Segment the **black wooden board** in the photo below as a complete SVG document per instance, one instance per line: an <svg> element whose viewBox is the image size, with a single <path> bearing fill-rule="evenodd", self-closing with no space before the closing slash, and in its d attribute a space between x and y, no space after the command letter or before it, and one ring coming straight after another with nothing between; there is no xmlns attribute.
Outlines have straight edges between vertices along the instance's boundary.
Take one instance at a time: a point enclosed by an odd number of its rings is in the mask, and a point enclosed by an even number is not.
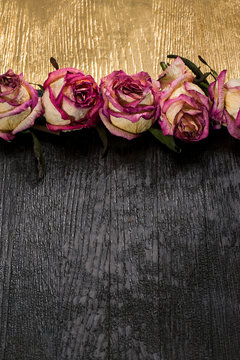
<svg viewBox="0 0 240 360"><path fill-rule="evenodd" d="M42 182L37 182L35 163L31 147L31 138L25 135L10 144L1 141L0 146L0 256L0 360L183 360L240 360L240 259L239 248L240 226L240 143L223 131L216 132L210 139L197 144L185 145L181 156L170 152L149 135L130 142L112 138L108 157L101 158L101 145L93 129L60 136L40 135L46 159L46 175Z"/></svg>

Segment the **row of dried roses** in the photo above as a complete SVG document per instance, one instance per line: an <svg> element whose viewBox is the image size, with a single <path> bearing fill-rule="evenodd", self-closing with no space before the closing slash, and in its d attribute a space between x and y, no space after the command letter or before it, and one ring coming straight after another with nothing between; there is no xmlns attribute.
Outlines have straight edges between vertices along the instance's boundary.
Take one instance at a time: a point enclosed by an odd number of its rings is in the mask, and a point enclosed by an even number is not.
<svg viewBox="0 0 240 360"><path fill-rule="evenodd" d="M122 71L115 71L101 80L100 89L92 77L72 68L59 69L50 73L44 84L44 92L42 97L38 97L37 91L28 83L24 80L23 75L17 75L11 70L0 76L0 137L8 141L12 140L16 134L34 125L36 118L44 114L47 128L51 131L68 131L96 126L99 119L99 115L106 128L113 134L131 140L152 127L153 123L158 122L164 135L171 135L187 142L198 141L208 136L210 120L211 119L214 128L219 128L223 125L227 126L229 133L236 138L240 139L240 80L231 80L225 84L226 70L222 71L216 80L208 86L209 98L204 92L194 81L194 75L185 65L181 58L177 57L160 75L158 81L151 79L148 73L143 72L130 76Z"/></svg>

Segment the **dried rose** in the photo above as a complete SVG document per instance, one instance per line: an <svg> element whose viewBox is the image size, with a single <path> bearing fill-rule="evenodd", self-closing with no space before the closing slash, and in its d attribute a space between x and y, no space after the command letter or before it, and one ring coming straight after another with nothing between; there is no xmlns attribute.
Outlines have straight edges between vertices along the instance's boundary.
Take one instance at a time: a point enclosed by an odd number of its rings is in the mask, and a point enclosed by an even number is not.
<svg viewBox="0 0 240 360"><path fill-rule="evenodd" d="M172 135L186 142L191 142L198 141L208 136L209 130L209 108L210 106L208 97L204 93L197 85L192 82L194 78L193 74L189 71L179 56L171 65L167 67L165 71L159 75L159 79L162 91L160 97L161 115L159 121L161 127L164 135Z"/></svg>
<svg viewBox="0 0 240 360"><path fill-rule="evenodd" d="M76 69L70 68L63 68L50 73L44 84L44 88L45 90L42 98L42 102L45 113L48 128L53 131L65 130L66 131L92 127L96 125L98 121L98 114L99 110L102 105L102 99L100 95L98 86L94 80L90 75L86 75Z"/></svg>
<svg viewBox="0 0 240 360"><path fill-rule="evenodd" d="M8 70L4 75L0 75L0 137L8 141L13 140L16 134L34 125L35 119L41 115L42 111L41 101L38 97L37 92L31 85L24 80L23 74L17 75L12 70Z"/></svg>
<svg viewBox="0 0 240 360"><path fill-rule="evenodd" d="M159 116L159 108L158 104L159 96L159 83L151 78L148 73L143 72L130 76L123 71L115 71L103 78L102 78L100 86L104 102L103 108L100 111L100 116L107 129L113 134L130 140L137 137L142 133L149 129Z"/></svg>
<svg viewBox="0 0 240 360"><path fill-rule="evenodd" d="M211 111L210 116L214 121L214 128L219 128L223 125L227 125L228 130L231 135L236 138L240 140L240 79L233 79L224 84L226 75L226 70L223 70L219 75L216 81L210 84L209 89L209 94L213 104Z"/></svg>

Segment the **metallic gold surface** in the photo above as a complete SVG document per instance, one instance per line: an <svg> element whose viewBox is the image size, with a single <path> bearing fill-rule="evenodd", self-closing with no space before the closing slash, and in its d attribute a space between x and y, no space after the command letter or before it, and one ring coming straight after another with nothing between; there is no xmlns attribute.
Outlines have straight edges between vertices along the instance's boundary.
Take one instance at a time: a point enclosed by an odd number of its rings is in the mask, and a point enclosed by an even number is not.
<svg viewBox="0 0 240 360"><path fill-rule="evenodd" d="M143 70L148 72L156 78L160 71L159 61L166 59L167 54L174 53L187 57L197 62L199 53L219 72L223 68L228 68L228 78L240 77L239 43L240 39L240 0L104 0L0 0L0 73L6 72L10 67L17 73L23 72L26 79L31 82L42 82L46 79L48 72L53 70L49 60L51 56L55 57L61 67L75 67L94 76L97 81L102 77L114 70L122 69L129 73L133 73Z"/></svg>

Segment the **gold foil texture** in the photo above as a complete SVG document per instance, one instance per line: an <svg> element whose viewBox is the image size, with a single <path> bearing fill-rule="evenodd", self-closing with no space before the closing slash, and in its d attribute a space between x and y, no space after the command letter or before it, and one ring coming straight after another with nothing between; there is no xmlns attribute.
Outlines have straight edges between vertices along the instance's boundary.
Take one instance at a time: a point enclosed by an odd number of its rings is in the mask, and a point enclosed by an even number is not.
<svg viewBox="0 0 240 360"><path fill-rule="evenodd" d="M122 69L130 74L141 71L147 71L152 77L157 77L160 72L160 61L166 60L166 54L177 54L187 57L200 65L198 54L206 59L219 73L221 69L228 68L227 78L240 78L239 44L240 38L240 4L239 0L131 0L0 0L0 73L6 72L11 67L15 73L23 72L26 80L30 82L43 83L49 72L54 71L48 59L52 56L56 58L60 67L75 67L92 76L97 80L114 70Z"/></svg>

